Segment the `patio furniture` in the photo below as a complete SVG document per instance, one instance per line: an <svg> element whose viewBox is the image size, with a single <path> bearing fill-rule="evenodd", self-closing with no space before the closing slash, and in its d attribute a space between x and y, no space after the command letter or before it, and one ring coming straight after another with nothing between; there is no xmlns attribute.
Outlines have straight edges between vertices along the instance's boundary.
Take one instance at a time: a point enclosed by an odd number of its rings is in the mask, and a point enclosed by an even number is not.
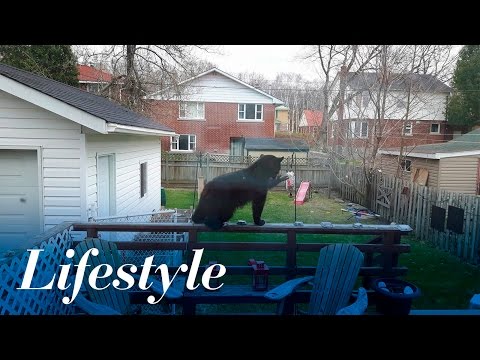
<svg viewBox="0 0 480 360"><path fill-rule="evenodd" d="M363 253L353 245L347 244L332 244L320 250L315 276L309 276L290 280L278 286L267 292L264 296L268 299L278 301L278 314L284 314L285 303L293 292L302 285L312 282L312 290L307 314L314 315L358 315L364 313L368 305L368 299L366 291L363 287L359 287L357 298L353 304L349 305L350 297L364 259Z"/></svg>
<svg viewBox="0 0 480 360"><path fill-rule="evenodd" d="M74 302L83 312L92 315L115 315L134 314L138 313L138 308L131 305L128 290L121 290L117 289L112 285L112 281L117 278L117 270L123 263L115 243L95 238L87 238L75 247L74 263L78 264L83 255L91 248L97 248L99 252L98 256L89 256L89 260L88 265L85 269L85 273L83 279L83 285L88 296L84 296L81 291L77 296ZM92 288L88 282L89 276L93 269L100 264L108 264L112 266L113 271L112 275L103 278L104 271L100 271L96 284L97 288L106 287L102 290L96 290ZM161 282L156 280L149 276L148 283L153 283L149 289L155 294L156 299L163 294L163 287ZM182 297L183 293L171 285L165 294L164 299L177 299ZM140 276L132 273L133 278L138 281ZM120 286L125 287L125 283Z"/></svg>

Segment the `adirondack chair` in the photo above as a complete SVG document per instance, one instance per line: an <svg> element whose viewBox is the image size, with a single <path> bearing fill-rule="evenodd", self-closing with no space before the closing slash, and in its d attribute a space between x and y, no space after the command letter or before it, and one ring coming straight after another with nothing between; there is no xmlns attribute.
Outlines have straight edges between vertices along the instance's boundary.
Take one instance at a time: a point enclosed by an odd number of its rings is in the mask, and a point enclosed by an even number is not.
<svg viewBox="0 0 480 360"><path fill-rule="evenodd" d="M363 253L354 246L347 244L333 244L321 249L315 276L309 276L290 280L274 288L266 293L265 297L271 300L275 300L279 302L277 313L283 314L285 301L298 287L307 283L311 282L313 286L307 314L314 315L356 315L364 313L368 305L368 299L366 291L363 287L359 287L357 299L349 306L349 300L361 267L363 263Z"/></svg>
<svg viewBox="0 0 480 360"><path fill-rule="evenodd" d="M91 315L116 315L135 314L139 312L135 307L131 305L128 291L115 289L112 285L103 290L94 290L88 283L88 278L93 268L100 264L109 264L113 267L113 272L112 276L102 279L97 279L97 286L100 287L112 282L112 278L116 278L116 271L123 263L115 243L95 238L87 238L75 247L74 264L78 264L82 256L88 249L95 248L99 250L98 256L90 256L88 264L93 266L86 266L83 282L87 295L86 297L80 291L73 303L84 312ZM150 289L155 293L157 298L163 294L163 288L161 282L149 276L148 281L153 283ZM183 293L171 285L165 294L164 299L174 299L182 297ZM136 274L131 274L137 280L141 277Z"/></svg>

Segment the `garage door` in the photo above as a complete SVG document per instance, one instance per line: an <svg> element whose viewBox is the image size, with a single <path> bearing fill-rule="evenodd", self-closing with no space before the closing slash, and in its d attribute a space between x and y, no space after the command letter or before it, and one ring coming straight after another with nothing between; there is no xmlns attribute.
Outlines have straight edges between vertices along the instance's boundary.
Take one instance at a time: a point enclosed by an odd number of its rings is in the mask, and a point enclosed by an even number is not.
<svg viewBox="0 0 480 360"><path fill-rule="evenodd" d="M30 150L0 150L0 250L6 250L24 248L30 246L32 237L40 233L39 200L38 175L37 152Z"/></svg>

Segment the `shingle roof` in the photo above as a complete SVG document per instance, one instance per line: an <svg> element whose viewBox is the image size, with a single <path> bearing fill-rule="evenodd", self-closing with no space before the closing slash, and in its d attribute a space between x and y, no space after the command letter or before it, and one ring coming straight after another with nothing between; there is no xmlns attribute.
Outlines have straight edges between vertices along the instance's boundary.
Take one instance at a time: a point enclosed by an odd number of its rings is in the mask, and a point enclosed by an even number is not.
<svg viewBox="0 0 480 360"><path fill-rule="evenodd" d="M418 145L414 147L410 146L404 148L404 153L410 156L416 157L414 156L422 157L426 156L431 157L432 155L439 158L446 156L441 154L449 154L480 151L480 128L479 128L447 142L432 144ZM388 149L380 150L380 153L394 155L399 154L400 148L392 148ZM461 156L462 154L457 155Z"/></svg>
<svg viewBox="0 0 480 360"><path fill-rule="evenodd" d="M173 132L174 130L153 120L143 116L116 103L101 96L93 94L75 87L7 65L0 63L0 74L22 84L39 91L45 94L108 122L123 125Z"/></svg>
<svg viewBox="0 0 480 360"><path fill-rule="evenodd" d="M416 153L434 154L435 153L448 153L470 151L480 150L480 128L472 131L447 142L433 144L419 145L413 148L409 148L406 150Z"/></svg>
<svg viewBox="0 0 480 360"><path fill-rule="evenodd" d="M77 64L78 74L78 80L81 81L97 82L106 83L110 82L112 79L112 75L105 71L101 70L89 65Z"/></svg>
<svg viewBox="0 0 480 360"><path fill-rule="evenodd" d="M406 90L408 85L412 84L412 90L416 91L437 92L450 92L451 88L430 74L391 74L391 83L388 87L392 90ZM347 72L347 84L354 90L363 90L374 88L379 84L378 73L368 72L361 72L357 73L353 72Z"/></svg>
<svg viewBox="0 0 480 360"><path fill-rule="evenodd" d="M245 149L250 150L273 150L294 151L308 151L309 147L307 143L302 139L278 138L245 138Z"/></svg>
<svg viewBox="0 0 480 360"><path fill-rule="evenodd" d="M321 126L323 118L323 114L321 111L315 110L304 110L304 112L307 124L306 126L312 127L313 126Z"/></svg>

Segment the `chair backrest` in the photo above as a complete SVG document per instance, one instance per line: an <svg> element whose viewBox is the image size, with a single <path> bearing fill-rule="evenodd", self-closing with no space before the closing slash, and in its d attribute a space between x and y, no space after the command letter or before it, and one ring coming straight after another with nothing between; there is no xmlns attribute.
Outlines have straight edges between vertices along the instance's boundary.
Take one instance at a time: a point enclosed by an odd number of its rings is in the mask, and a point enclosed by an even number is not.
<svg viewBox="0 0 480 360"><path fill-rule="evenodd" d="M363 253L353 245L347 244L335 244L322 248L320 251L318 263L313 283L313 287L308 310L308 314L325 315L335 315L339 309L347 306L357 278L364 259Z"/></svg>
<svg viewBox="0 0 480 360"><path fill-rule="evenodd" d="M122 314L127 314L130 310L130 303L128 291L124 291L115 289L112 284L113 279L117 278L116 274L118 269L123 263L115 243L95 238L87 238L75 247L75 255L73 259L75 264L78 264L82 256L88 249L97 248L99 252L98 256L89 256L87 264L92 266L87 266L85 272L83 280L89 296L90 301L111 307ZM97 280L97 287L103 287L110 282L110 284L105 290L94 290L88 283L88 279L92 269L101 264L108 264L112 266L113 272L111 276ZM98 275L105 274L106 268L104 265Z"/></svg>

